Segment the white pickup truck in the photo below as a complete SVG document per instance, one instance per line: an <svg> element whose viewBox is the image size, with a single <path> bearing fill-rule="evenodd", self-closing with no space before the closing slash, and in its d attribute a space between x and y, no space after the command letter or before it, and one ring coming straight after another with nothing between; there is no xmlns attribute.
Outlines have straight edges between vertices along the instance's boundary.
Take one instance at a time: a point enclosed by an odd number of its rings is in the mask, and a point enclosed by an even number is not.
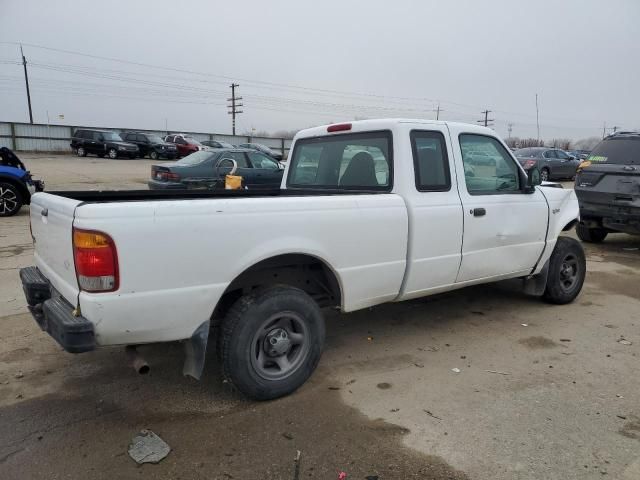
<svg viewBox="0 0 640 480"><path fill-rule="evenodd" d="M82 352L105 346L127 345L138 365L142 364L134 346L155 342L184 341L187 350L183 373L200 378L208 342L214 342L226 377L243 393L257 399L271 399L290 393L304 383L319 363L325 335L322 307L339 307L344 313L387 302L401 301L478 284L513 278L522 278L524 290L557 304L570 302L580 293L585 275L585 255L579 242L559 234L575 226L580 212L574 191L540 184L537 170L527 174L493 130L472 125L422 120L384 119L330 125L304 130L295 136L281 188L273 191L97 191L36 193L31 200L31 226L35 250L35 265L20 272L28 303L37 323L70 352Z"/></svg>

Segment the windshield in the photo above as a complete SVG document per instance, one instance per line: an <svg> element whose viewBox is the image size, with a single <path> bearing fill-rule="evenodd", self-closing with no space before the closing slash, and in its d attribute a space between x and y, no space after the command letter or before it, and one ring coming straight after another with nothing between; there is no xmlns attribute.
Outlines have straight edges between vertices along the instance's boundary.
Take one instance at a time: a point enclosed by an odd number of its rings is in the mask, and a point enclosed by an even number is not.
<svg viewBox="0 0 640 480"><path fill-rule="evenodd" d="M235 148L234 146L228 143L220 141L218 141L219 145L224 148Z"/></svg>
<svg viewBox="0 0 640 480"><path fill-rule="evenodd" d="M640 164L640 136L636 137L615 137L603 140L600 144L598 144L587 158L587 160L596 163L623 164Z"/></svg>
<svg viewBox="0 0 640 480"><path fill-rule="evenodd" d="M122 141L122 138L117 134L113 132L104 132L103 131L102 136L105 141Z"/></svg>
<svg viewBox="0 0 640 480"><path fill-rule="evenodd" d="M160 137L156 135L147 135L146 138L152 143L164 143L164 140Z"/></svg>
<svg viewBox="0 0 640 480"><path fill-rule="evenodd" d="M288 187L343 189L390 190L391 180L392 151L391 146L391 133L386 131L377 132L359 133L300 139L295 145L288 177Z"/></svg>
<svg viewBox="0 0 640 480"><path fill-rule="evenodd" d="M206 160L213 157L216 154L209 151L199 151L191 154L183 158L176 162L177 165L195 165L201 163Z"/></svg>

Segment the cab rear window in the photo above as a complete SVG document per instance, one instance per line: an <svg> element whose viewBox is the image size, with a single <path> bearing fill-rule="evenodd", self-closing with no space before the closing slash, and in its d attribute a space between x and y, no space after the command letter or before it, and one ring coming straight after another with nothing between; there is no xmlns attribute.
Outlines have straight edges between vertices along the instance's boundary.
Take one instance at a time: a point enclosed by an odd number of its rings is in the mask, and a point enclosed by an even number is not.
<svg viewBox="0 0 640 480"><path fill-rule="evenodd" d="M635 137L615 137L606 139L596 146L586 160L596 163L621 164L629 165L634 164L640 164L640 136Z"/></svg>
<svg viewBox="0 0 640 480"><path fill-rule="evenodd" d="M390 191L392 186L392 136L390 131L381 131L377 132L355 133L300 139L296 141L290 164L287 186L293 188L310 188L356 190L375 190Z"/></svg>

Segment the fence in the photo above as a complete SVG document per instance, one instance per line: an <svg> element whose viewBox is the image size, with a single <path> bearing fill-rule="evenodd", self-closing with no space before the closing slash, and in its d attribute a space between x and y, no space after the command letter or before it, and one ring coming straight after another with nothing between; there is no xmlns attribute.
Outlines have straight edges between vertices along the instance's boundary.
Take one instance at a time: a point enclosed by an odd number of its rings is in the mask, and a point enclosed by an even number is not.
<svg viewBox="0 0 640 480"><path fill-rule="evenodd" d="M156 130L90 127L47 124L34 124L11 122L0 122L0 146L5 146L16 151L47 152L70 152L70 140L73 133L77 128L103 129L117 132L132 131L138 131L163 136L174 133L180 133L189 135L199 141L212 140L222 141L236 145L244 143L256 143L264 145L282 154L285 159L291 144L291 139L267 137L259 137L197 132L173 131L160 131Z"/></svg>

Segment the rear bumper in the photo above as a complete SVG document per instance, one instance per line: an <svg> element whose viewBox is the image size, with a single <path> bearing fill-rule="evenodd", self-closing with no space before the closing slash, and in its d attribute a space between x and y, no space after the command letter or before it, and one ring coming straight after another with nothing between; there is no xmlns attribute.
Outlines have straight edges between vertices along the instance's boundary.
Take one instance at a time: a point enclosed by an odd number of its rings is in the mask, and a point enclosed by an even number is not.
<svg viewBox="0 0 640 480"><path fill-rule="evenodd" d="M149 189L156 190L184 189L186 188L184 184L180 183L170 182L162 182L151 179L147 183Z"/></svg>
<svg viewBox="0 0 640 480"><path fill-rule="evenodd" d="M591 203L581 202L580 207L580 213L581 223L591 228L605 228L614 231L623 232L633 234L640 234L640 208L628 206L608 205L602 205Z"/></svg>
<svg viewBox="0 0 640 480"><path fill-rule="evenodd" d="M20 269L20 276L29 309L40 328L48 333L67 351L71 353L79 353L94 350L96 346L94 328L93 324L84 317L74 315L74 307L58 294L38 268L33 266Z"/></svg>

